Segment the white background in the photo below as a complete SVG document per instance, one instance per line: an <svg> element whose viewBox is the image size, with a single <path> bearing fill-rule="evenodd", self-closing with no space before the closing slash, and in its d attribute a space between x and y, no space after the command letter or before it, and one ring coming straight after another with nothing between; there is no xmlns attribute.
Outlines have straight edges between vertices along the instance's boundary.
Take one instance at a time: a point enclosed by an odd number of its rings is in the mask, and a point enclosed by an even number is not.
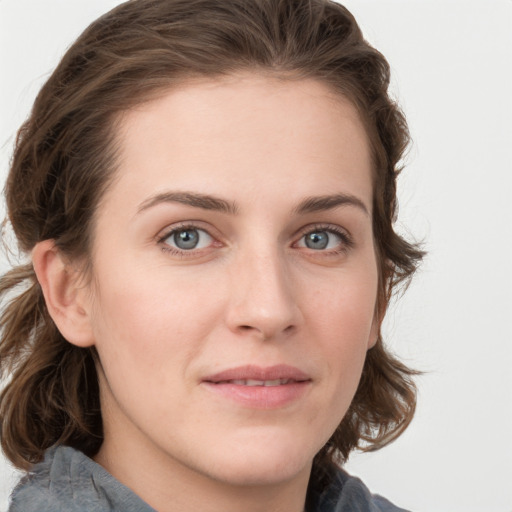
<svg viewBox="0 0 512 512"><path fill-rule="evenodd" d="M400 182L400 229L424 240L430 253L413 285L388 317L385 330L390 346L410 364L426 373L419 380L419 404L417 416L409 430L394 444L375 454L353 455L348 470L362 477L370 488L406 508L421 512L512 512L512 208L509 201L512 190L512 0L469 1L399 0L348 0L344 3L354 13L369 40L386 55L393 69L393 90L408 116L414 143L408 158L408 166ZM114 0L0 0L0 171L2 182L7 171L14 133L27 114L35 94L64 51L89 22L119 2ZM0 510L6 509L8 492L17 478L8 464L0 460Z"/></svg>

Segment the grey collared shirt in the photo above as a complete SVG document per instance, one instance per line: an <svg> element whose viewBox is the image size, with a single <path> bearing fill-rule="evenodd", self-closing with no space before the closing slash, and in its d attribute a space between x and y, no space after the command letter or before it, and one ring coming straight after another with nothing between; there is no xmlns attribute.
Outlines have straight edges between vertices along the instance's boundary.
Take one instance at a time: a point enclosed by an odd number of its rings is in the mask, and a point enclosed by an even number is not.
<svg viewBox="0 0 512 512"><path fill-rule="evenodd" d="M20 482L13 492L9 512L155 512L155 510L138 497L135 493L118 481L103 468L78 450L64 446L49 449L43 462L36 465ZM319 494L313 491L308 500L308 512L408 512L396 507L380 496L372 495L364 484L357 478L352 477L342 470L338 470L328 488Z"/></svg>

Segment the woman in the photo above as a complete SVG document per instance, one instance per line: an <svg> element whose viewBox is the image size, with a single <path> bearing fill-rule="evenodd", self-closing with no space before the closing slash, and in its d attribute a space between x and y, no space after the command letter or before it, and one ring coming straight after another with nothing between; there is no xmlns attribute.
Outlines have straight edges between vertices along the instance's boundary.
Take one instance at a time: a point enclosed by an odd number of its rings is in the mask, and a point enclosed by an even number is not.
<svg viewBox="0 0 512 512"><path fill-rule="evenodd" d="M223 510L307 511L348 510L399 510L340 469L353 448L378 449L399 436L413 418L415 394L411 371L386 352L379 330L393 288L412 274L423 253L394 233L397 166L408 141L406 121L388 96L389 70L384 57L365 42L355 21L344 7L326 0L218 0L134 0L121 5L92 24L70 49L37 97L31 117L20 130L6 189L8 214L21 250L30 255L30 261L3 276L0 289L7 302L2 315L1 365L12 376L1 397L2 449L17 467L30 471L13 493L11 510Z"/></svg>

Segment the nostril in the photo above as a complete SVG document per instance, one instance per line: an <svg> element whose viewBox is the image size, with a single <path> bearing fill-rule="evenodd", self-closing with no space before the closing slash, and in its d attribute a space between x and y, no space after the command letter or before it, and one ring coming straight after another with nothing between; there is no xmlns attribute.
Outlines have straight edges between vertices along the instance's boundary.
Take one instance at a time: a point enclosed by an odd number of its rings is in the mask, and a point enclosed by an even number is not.
<svg viewBox="0 0 512 512"><path fill-rule="evenodd" d="M238 332L248 332L246 333L255 332L259 332L265 339L271 337L275 334L272 330L268 331L268 332L264 329L249 325L238 325ZM289 325L280 332L289 335L294 331L295 327L294 325Z"/></svg>

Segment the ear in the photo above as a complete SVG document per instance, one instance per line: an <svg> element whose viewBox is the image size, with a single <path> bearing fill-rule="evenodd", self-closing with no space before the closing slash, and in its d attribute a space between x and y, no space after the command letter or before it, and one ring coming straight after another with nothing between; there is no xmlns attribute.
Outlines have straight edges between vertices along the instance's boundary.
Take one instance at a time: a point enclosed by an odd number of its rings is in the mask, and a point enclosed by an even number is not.
<svg viewBox="0 0 512 512"><path fill-rule="evenodd" d="M380 319L378 315L379 314L375 314L371 327L370 334L368 338L368 343L367 348L368 350L374 347L378 340L380 333L381 320Z"/></svg>
<svg viewBox="0 0 512 512"><path fill-rule="evenodd" d="M380 336L382 323L386 310L386 305L379 305L379 301L377 299L374 316L371 327L370 332L368 339L368 343L367 348L369 350L375 346Z"/></svg>
<svg viewBox="0 0 512 512"><path fill-rule="evenodd" d="M60 332L67 341L80 347L88 347L95 344L90 322L88 289L82 284L80 272L71 265L57 248L53 240L46 240L36 244L32 252L33 266L38 280L43 292L48 311Z"/></svg>

